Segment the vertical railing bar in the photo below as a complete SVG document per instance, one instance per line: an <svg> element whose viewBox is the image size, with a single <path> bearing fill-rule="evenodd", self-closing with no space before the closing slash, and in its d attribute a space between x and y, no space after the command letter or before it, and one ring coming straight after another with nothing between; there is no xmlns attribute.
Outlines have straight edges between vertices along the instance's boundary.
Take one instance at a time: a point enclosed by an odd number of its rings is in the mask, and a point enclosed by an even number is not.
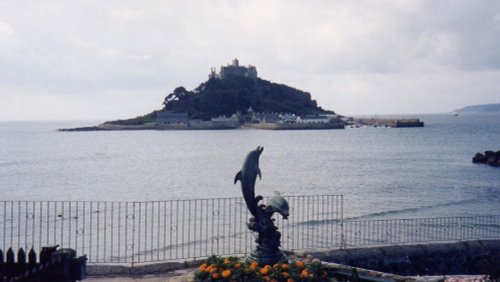
<svg viewBox="0 0 500 282"><path fill-rule="evenodd" d="M62 201L61 204L61 212L60 216L61 224L61 229L60 233L61 239L60 245L64 247L64 226L65 208L65 201Z"/></svg>
<svg viewBox="0 0 500 282"><path fill-rule="evenodd" d="M150 223L151 227L150 234L151 232L150 252L150 260L153 261L154 247L154 214L155 216L154 210L155 202L151 202L151 221Z"/></svg>
<svg viewBox="0 0 500 282"><path fill-rule="evenodd" d="M90 201L90 209L89 213L90 221L89 223L90 227L89 226L90 230L89 247L89 256L95 263L95 260L92 255L93 243L93 222L93 203L94 202Z"/></svg>
<svg viewBox="0 0 500 282"><path fill-rule="evenodd" d="M217 201L217 237L216 235L217 241L217 253L220 253L220 248L219 250L220 242L220 198L218 198Z"/></svg>
<svg viewBox="0 0 500 282"><path fill-rule="evenodd" d="M317 224L319 224L317 227L316 241L317 241L313 246L314 248L314 245L319 246L320 246L321 242L321 233L323 223L322 220L320 220L322 217L322 215L319 210L316 209L320 207L320 206L319 202L321 198L320 195L318 195L314 198L316 198L316 205L313 206L315 209Z"/></svg>
<svg viewBox="0 0 500 282"><path fill-rule="evenodd" d="M6 209L7 203L6 201L2 201L3 207L3 220L2 224L3 228L3 241L2 239L3 244L2 249L5 250L6 248L6 228L7 230L6 223L7 222L6 217L7 212Z"/></svg>
<svg viewBox="0 0 500 282"><path fill-rule="evenodd" d="M184 252L185 246L184 242L185 242L185 222L185 200L182 200L182 222L181 227L182 225L181 240L181 254L182 258L185 258Z"/></svg>
<svg viewBox="0 0 500 282"><path fill-rule="evenodd" d="M215 199L212 199L212 222L211 226L212 226L211 234L211 253L214 254L214 248L215 242L214 244L214 239L212 239L213 238L215 238L214 234L215 226L215 202L214 204Z"/></svg>
<svg viewBox="0 0 500 282"><path fill-rule="evenodd" d="M11 225L10 230L10 247L12 247L14 246L13 242L14 238L14 201L10 201L11 208L10 217L10 221Z"/></svg>
<svg viewBox="0 0 500 282"><path fill-rule="evenodd" d="M124 232L125 247L124 252L125 262L128 262L128 251L129 247L128 234L128 223L130 219L129 216L129 211L128 205L129 207L129 202L126 202L125 205L125 234Z"/></svg>
<svg viewBox="0 0 500 282"><path fill-rule="evenodd" d="M333 216L332 217L332 223L330 226L330 232L332 237L335 236L335 241L333 243L333 239L332 242L331 247L338 247L340 244L340 240L339 236L340 236L338 225L339 226L338 205L338 201L339 197L338 196L334 196L332 201L334 204L330 206L330 213L335 215ZM334 234L335 231L335 235Z"/></svg>
<svg viewBox="0 0 500 282"><path fill-rule="evenodd" d="M197 210L198 203L198 199L195 199L190 201L194 203L194 206L192 207L190 206L190 210L193 208L193 213L194 215L192 223L191 222L193 230L192 229L193 254L193 258L195 259L200 256L198 252L197 254L196 248L197 242L197 223L198 213L197 215L198 209Z"/></svg>
<svg viewBox="0 0 500 282"><path fill-rule="evenodd" d="M205 253L203 253L203 242L207 240L204 240L202 234L203 236L203 219L202 221L203 215L203 205L205 202L205 200L200 200L200 229L199 227L200 232L199 236L200 240L200 257L203 256L208 255ZM206 221L205 224L207 224ZM208 243L204 244L207 245L207 244Z"/></svg>
<svg viewBox="0 0 500 282"><path fill-rule="evenodd" d="M156 227L155 225L156 230L156 261L159 261L160 259L160 217L161 219L160 210L160 201L156 201ZM153 235L153 231L155 231L153 228L152 233ZM154 213L154 207L152 212ZM154 227L153 221L152 224Z"/></svg>
<svg viewBox="0 0 500 282"><path fill-rule="evenodd" d="M131 262L131 266L133 269L133 267L136 262L135 247L136 249L135 243L136 231L136 202L133 202L132 211L132 241L131 248L132 246L131 255L132 257ZM139 222L140 220L140 208L139 210ZM139 245L138 247L140 250L140 245L138 244Z"/></svg>
<svg viewBox="0 0 500 282"><path fill-rule="evenodd" d="M325 216L326 218L325 201L325 196L323 195L318 195L319 199L321 202L321 204L317 206L321 206L321 211L318 211L318 219L319 217L321 224L320 229L321 231L319 235L318 233L318 237L320 241L318 244L324 248L325 246L326 239L325 236L326 234L325 229L326 223Z"/></svg>
<svg viewBox="0 0 500 282"><path fill-rule="evenodd" d="M242 221L240 222L245 222L246 224L246 216L244 206L242 200L240 200L240 216L242 219ZM244 242L244 254L247 255L249 247L248 246L248 231L244 230L247 232L244 232L244 241L242 237L242 239ZM242 233L244 229L244 225L242 224L239 226Z"/></svg>
<svg viewBox="0 0 500 282"><path fill-rule="evenodd" d="M160 211L161 211L160 206L161 201L157 201L157 223L156 227L157 233L157 238L156 243L157 249L156 254L157 252L157 261L161 260L160 259L160 228L160 220L161 216Z"/></svg>
<svg viewBox="0 0 500 282"><path fill-rule="evenodd" d="M150 221L151 229L151 238L150 249L151 247L150 253L150 257L151 261L154 261L154 230L155 214L154 210L155 204L157 202L151 202L151 223Z"/></svg>
<svg viewBox="0 0 500 282"><path fill-rule="evenodd" d="M169 212L170 210L170 237L169 235L170 243L170 259L173 259L173 245L172 247L173 239L173 226L174 228L173 221L173 201L169 201L170 207Z"/></svg>
<svg viewBox="0 0 500 282"><path fill-rule="evenodd" d="M15 249L19 249L21 245L21 203L20 201L16 201L18 211L17 228L17 248Z"/></svg>
<svg viewBox="0 0 500 282"><path fill-rule="evenodd" d="M81 228L83 229L82 236L82 252L85 253L85 237L87 232L86 231L85 225L86 221L86 203L84 200L83 205L83 216L82 223L83 227ZM91 259L90 253L89 255L89 259Z"/></svg>
<svg viewBox="0 0 500 282"><path fill-rule="evenodd" d="M107 260L107 207L108 201L104 202L104 235L104 240L103 257L103 262L106 262Z"/></svg>
<svg viewBox="0 0 500 282"><path fill-rule="evenodd" d="M233 221L234 219L233 228L233 237L234 235L233 244L233 253L235 253L237 249L237 206L236 199L234 198L230 201L234 201L234 208Z"/></svg>
<svg viewBox="0 0 500 282"><path fill-rule="evenodd" d="M176 236L176 245L175 243L176 249L176 255L175 257L176 259L179 258L179 247L178 243L179 231L179 200L176 200L176 214L175 218L176 222L175 226Z"/></svg>
<svg viewBox="0 0 500 282"><path fill-rule="evenodd" d="M211 234L209 234L209 223L208 225L209 219L209 201L208 199L204 202L206 202L206 217L205 221L206 221L205 227L206 231L205 233L207 236L207 240L205 250L205 252L208 256L208 251L209 245L211 242Z"/></svg>
<svg viewBox="0 0 500 282"><path fill-rule="evenodd" d="M328 213L326 209L325 208L325 195L321 195L320 197L321 201L321 220L322 224L321 229L322 231L320 235L319 235L321 239L321 245L324 249L326 246L327 241L328 243L328 235L326 229L327 225L327 221L325 218L327 217Z"/></svg>
<svg viewBox="0 0 500 282"><path fill-rule="evenodd" d="M101 202L98 201L97 204L96 219L97 223L96 232L96 261L100 263L99 258L100 250L99 246L100 240L100 221L101 217L100 206Z"/></svg>
<svg viewBox="0 0 500 282"><path fill-rule="evenodd" d="M39 202L39 207L40 214L38 215L39 219L38 221L39 225L38 230L38 246L36 247L41 247L43 243L42 244L43 224L43 202ZM4 237L5 239L5 234Z"/></svg>
<svg viewBox="0 0 500 282"><path fill-rule="evenodd" d="M296 248L300 250L303 246L302 247L303 226L304 228L303 216L305 209L304 204L303 206L304 198L302 197L296 197L296 202L297 200L296 206L299 208L296 210L300 211L298 213L296 223L297 221L296 238L297 236L296 244Z"/></svg>
<svg viewBox="0 0 500 282"><path fill-rule="evenodd" d="M27 233L28 225L28 201L25 201L25 212L26 214L24 218L25 218L25 233L24 240L25 238L24 246L27 252L28 252L28 241L27 243L28 237L28 231Z"/></svg>
<svg viewBox="0 0 500 282"><path fill-rule="evenodd" d="M166 236L167 232L166 217L166 210L167 212L166 205L167 201L163 201L163 258L165 261L166 255Z"/></svg>
<svg viewBox="0 0 500 282"><path fill-rule="evenodd" d="M35 222L36 218L35 213L36 215L35 209L35 205L36 205L35 201L32 201L32 245L32 249L36 249L35 242Z"/></svg>
<svg viewBox="0 0 500 282"><path fill-rule="evenodd" d="M68 201L68 210L69 208L68 217L68 223L69 227L68 236L68 247L71 247L72 245L71 238L72 238L71 234L72 235L71 229L72 223L72 215L71 211L72 207L72 201Z"/></svg>
<svg viewBox="0 0 500 282"><path fill-rule="evenodd" d="M314 229L315 217L315 212L314 205L315 201L315 197L314 195L312 196L308 196L308 202L309 206L308 210L309 210L308 218L308 222L310 222L309 226L310 226L308 234L308 241L307 239L308 244L308 248L311 248L312 244L314 244L315 239L316 235L314 233L315 227Z"/></svg>
<svg viewBox="0 0 500 282"><path fill-rule="evenodd" d="M333 229L335 226L335 238L336 236L335 242L335 246L341 246L341 237L340 230L339 225L340 227L339 212L339 198L340 197L336 196L334 201L335 203L331 210L332 214L334 211L335 215L334 218L336 223L331 225L331 231L333 235L334 230Z"/></svg>
<svg viewBox="0 0 500 282"><path fill-rule="evenodd" d="M187 244L188 242L187 249L187 256L190 257L190 244L189 244L191 237L191 201L192 203L191 199L188 203L188 220L187 227L188 225L187 236Z"/></svg>
<svg viewBox="0 0 500 282"><path fill-rule="evenodd" d="M222 198L223 204L222 221L223 221L222 232L223 232L222 237L224 241L222 243L222 250L223 254L226 254L225 249L226 246L225 241L229 241L229 238L226 237L226 228L227 224L226 217L226 204L227 200L225 197L223 200Z"/></svg>
<svg viewBox="0 0 500 282"><path fill-rule="evenodd" d="M138 225L137 244L137 261L138 263L142 262L141 249L141 242L144 240L141 240L142 218L142 202L138 202L139 206L139 216L138 214L139 221Z"/></svg>
<svg viewBox="0 0 500 282"><path fill-rule="evenodd" d="M53 223L54 221L53 228L53 244L55 245L57 240L56 237L56 229L57 225L56 227L57 221L57 202L54 202L54 219Z"/></svg>
<svg viewBox="0 0 500 282"><path fill-rule="evenodd" d="M225 254L230 254L231 238L231 231L230 218L228 221L227 217L230 215L227 213L231 211L231 199L227 198L225 199L224 200L224 213L223 211L224 217L223 216L224 226L224 230L226 231L227 228L227 237L225 236L223 237L227 238L227 253ZM228 211L226 211L226 206L228 206ZM227 226L228 228L225 227Z"/></svg>
<svg viewBox="0 0 500 282"><path fill-rule="evenodd" d="M303 231L302 235L303 239L301 248L307 249L307 241L309 238L307 227L309 218L309 197L305 196L303 199L303 207L304 212L303 219Z"/></svg>
<svg viewBox="0 0 500 282"><path fill-rule="evenodd" d="M75 249L77 252L78 253L82 253L82 251L79 251L78 247L78 243L79 225L79 216L80 218L79 211L79 202L77 201L75 202L76 206L76 214L75 231Z"/></svg>
<svg viewBox="0 0 500 282"><path fill-rule="evenodd" d="M149 204L148 202L144 202L145 207L144 210L144 236L142 237L139 236L139 240L142 238L144 238L144 246L143 255L141 256L142 260L140 260L140 262L144 262L147 261L148 243L148 208Z"/></svg>
<svg viewBox="0 0 500 282"><path fill-rule="evenodd" d="M119 256L115 256L114 253L114 241L115 233L114 235L115 230L114 225L115 220L114 219L114 214L115 206L116 202L112 201L111 203L110 201L111 207L111 211L110 209L111 214L110 221L111 221L110 226L111 229L110 234L110 254L108 257L110 262L113 262L115 257L119 258Z"/></svg>

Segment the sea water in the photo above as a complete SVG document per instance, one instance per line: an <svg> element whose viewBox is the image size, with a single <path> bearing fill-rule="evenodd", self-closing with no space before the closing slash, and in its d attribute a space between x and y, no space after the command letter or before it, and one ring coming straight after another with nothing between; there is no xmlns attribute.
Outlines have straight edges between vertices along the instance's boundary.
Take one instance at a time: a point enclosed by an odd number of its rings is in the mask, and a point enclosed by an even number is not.
<svg viewBox="0 0 500 282"><path fill-rule="evenodd" d="M269 197L275 189L285 195L309 195L344 194L344 217L350 219L412 218L447 216L500 215L500 169L483 165L473 164L471 160L475 153L487 150L500 150L500 115L419 115L426 125L422 128L367 128L336 130L269 131L248 129L203 131L125 131L59 132L58 128L96 125L98 121L70 122L0 122L0 200L61 200L142 201L231 197L241 197L240 186L233 183L235 174L239 171L247 153L260 145L265 148L260 160L262 179L257 181L255 193Z"/></svg>

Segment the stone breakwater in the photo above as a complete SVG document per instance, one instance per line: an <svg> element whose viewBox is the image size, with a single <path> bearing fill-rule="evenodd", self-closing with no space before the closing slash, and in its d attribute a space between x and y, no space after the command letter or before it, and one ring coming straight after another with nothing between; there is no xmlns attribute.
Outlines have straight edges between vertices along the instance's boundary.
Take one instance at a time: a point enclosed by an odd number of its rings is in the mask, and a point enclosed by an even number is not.
<svg viewBox="0 0 500 282"><path fill-rule="evenodd" d="M496 167L500 167L500 151L495 152L493 151L485 151L484 154L480 153L478 153L473 157L472 161L473 163L486 164Z"/></svg>
<svg viewBox="0 0 500 282"><path fill-rule="evenodd" d="M424 122L420 121L421 120L417 118L413 119L392 119L372 118L360 118L353 120L358 124L366 126L385 127L401 128L408 127L424 127Z"/></svg>

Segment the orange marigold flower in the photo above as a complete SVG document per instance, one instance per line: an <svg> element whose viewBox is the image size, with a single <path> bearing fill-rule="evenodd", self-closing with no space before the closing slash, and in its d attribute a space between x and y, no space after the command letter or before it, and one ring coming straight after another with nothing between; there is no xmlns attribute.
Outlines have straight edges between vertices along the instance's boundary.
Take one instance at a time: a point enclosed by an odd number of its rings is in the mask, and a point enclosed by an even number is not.
<svg viewBox="0 0 500 282"><path fill-rule="evenodd" d="M228 269L228 270L223 271L222 273L222 277L226 279L230 277L231 277L231 270Z"/></svg>
<svg viewBox="0 0 500 282"><path fill-rule="evenodd" d="M303 268L304 266L304 262L302 261L296 261L295 264L295 266L299 268Z"/></svg>
<svg viewBox="0 0 500 282"><path fill-rule="evenodd" d="M302 270L302 271L300 275L300 277L304 279L307 278L308 274L309 276L309 271L308 273L307 269L306 269Z"/></svg>
<svg viewBox="0 0 500 282"><path fill-rule="evenodd" d="M250 269L253 270L254 270L258 267L258 263L256 262L252 262L250 266Z"/></svg>
<svg viewBox="0 0 500 282"><path fill-rule="evenodd" d="M217 271L217 266L212 264L212 265L209 266L208 269L209 272L212 273Z"/></svg>
<svg viewBox="0 0 500 282"><path fill-rule="evenodd" d="M212 276L213 279L219 279L219 274L217 273L213 273Z"/></svg>
<svg viewBox="0 0 500 282"><path fill-rule="evenodd" d="M226 258L224 261L224 265L225 264L227 265L231 263L230 259Z"/></svg>
<svg viewBox="0 0 500 282"><path fill-rule="evenodd" d="M281 276L285 279L289 278L289 273L285 272L281 272Z"/></svg>
<svg viewBox="0 0 500 282"><path fill-rule="evenodd" d="M274 264L273 267L273 269L278 269L279 268L279 264Z"/></svg>
<svg viewBox="0 0 500 282"><path fill-rule="evenodd" d="M288 282L294 282L296 281L292 278L288 278L287 281Z"/></svg>
<svg viewBox="0 0 500 282"><path fill-rule="evenodd" d="M240 263L236 263L234 266L234 268L238 269L241 268L241 264Z"/></svg>
<svg viewBox="0 0 500 282"><path fill-rule="evenodd" d="M288 268L288 264L284 263L281 265L281 267L282 269L287 270Z"/></svg>
<svg viewBox="0 0 500 282"><path fill-rule="evenodd" d="M264 276L268 275L269 273L269 269L271 268L265 267L261 269L260 270L259 272Z"/></svg>

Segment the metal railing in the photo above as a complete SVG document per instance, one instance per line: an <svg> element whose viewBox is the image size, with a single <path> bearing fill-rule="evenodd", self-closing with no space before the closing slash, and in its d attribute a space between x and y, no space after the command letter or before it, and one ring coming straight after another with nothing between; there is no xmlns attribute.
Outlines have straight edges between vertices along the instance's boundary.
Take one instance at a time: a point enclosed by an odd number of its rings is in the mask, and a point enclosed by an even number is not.
<svg viewBox="0 0 500 282"><path fill-rule="evenodd" d="M243 255L254 249L255 235L247 229L249 214L242 198L221 198L215 199L180 200L145 202L99 202L77 201L0 201L0 249L15 248L36 249L49 244L57 244L64 248L73 248L80 254L86 254L90 263L119 263L130 264L206 257L212 255ZM402 244L441 241L500 238L500 215L460 217L374 220L343 220L343 195L320 195L316 196L285 196L290 206L290 216L288 221L276 216L276 223L282 235L282 248L286 250L351 247L378 244Z"/></svg>
<svg viewBox="0 0 500 282"><path fill-rule="evenodd" d="M444 241L454 241L478 239L487 239L500 238L500 215L488 215L486 216L454 217L426 218L403 219L368 220L354 221L344 221L344 227L345 245L349 247L369 245L408 244L414 243Z"/></svg>
<svg viewBox="0 0 500 282"><path fill-rule="evenodd" d="M213 254L224 255L233 255L246 254L254 248L255 235L246 228L249 214L242 198L219 198L214 199L180 200L145 202L34 201L0 201L0 248L38 248L43 245L57 244L64 248L72 248L81 254L87 254L90 263L137 263L206 257ZM287 221L277 216L276 223L282 235L283 248L289 250L341 246L341 228L343 195L321 195L317 196L286 196L292 216Z"/></svg>

